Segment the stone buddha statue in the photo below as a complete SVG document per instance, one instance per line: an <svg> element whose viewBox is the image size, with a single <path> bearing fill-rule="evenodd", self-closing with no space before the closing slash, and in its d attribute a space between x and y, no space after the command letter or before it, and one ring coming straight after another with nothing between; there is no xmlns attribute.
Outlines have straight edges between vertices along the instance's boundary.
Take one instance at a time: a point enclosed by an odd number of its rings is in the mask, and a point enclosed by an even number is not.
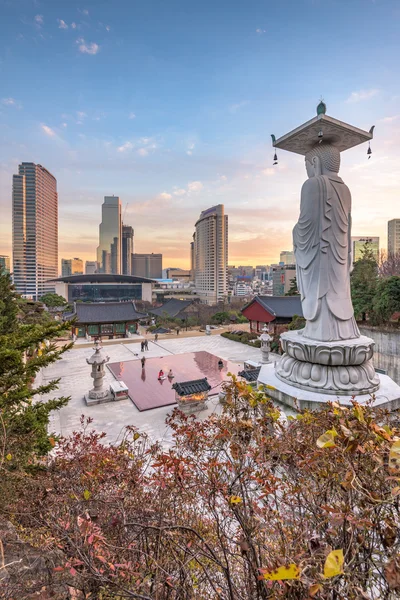
<svg viewBox="0 0 400 600"><path fill-rule="evenodd" d="M351 230L351 195L348 188L338 174L340 166L340 151L336 146L328 143L318 143L305 154L306 168L309 179L302 185L300 212L299 219L293 231L293 238L296 263L298 288L301 294L303 314L306 320L306 326L300 333L305 337L313 340L330 341L354 339L360 336L354 317L350 291L350 273L352 269Z"/></svg>

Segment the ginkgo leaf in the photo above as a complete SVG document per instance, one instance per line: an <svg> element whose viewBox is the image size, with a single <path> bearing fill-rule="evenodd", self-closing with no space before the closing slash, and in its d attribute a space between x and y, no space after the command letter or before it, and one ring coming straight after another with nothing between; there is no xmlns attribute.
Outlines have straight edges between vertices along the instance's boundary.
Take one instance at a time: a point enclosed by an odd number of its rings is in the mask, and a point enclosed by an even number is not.
<svg viewBox="0 0 400 600"><path fill-rule="evenodd" d="M330 552L326 558L324 568L324 578L330 578L334 577L343 573L344 558L342 549L337 549L339 550L334 550Z"/></svg>
<svg viewBox="0 0 400 600"><path fill-rule="evenodd" d="M318 438L316 443L319 448L323 448L334 447L335 445L334 438L338 435L337 431L333 428L334 429L328 430Z"/></svg>
<svg viewBox="0 0 400 600"><path fill-rule="evenodd" d="M322 585L320 584L314 584L309 588L308 592L310 597L312 598L322 589Z"/></svg>
<svg viewBox="0 0 400 600"><path fill-rule="evenodd" d="M400 440L398 440L393 443L390 449L389 456L389 466L392 468L398 468L400 465Z"/></svg>
<svg viewBox="0 0 400 600"><path fill-rule="evenodd" d="M85 500L89 500L89 499L91 495L90 491L89 490L85 490L83 494L83 496Z"/></svg>
<svg viewBox="0 0 400 600"><path fill-rule="evenodd" d="M9 461L12 459L12 455L9 453L6 455L6 459Z"/></svg>
<svg viewBox="0 0 400 600"><path fill-rule="evenodd" d="M243 502L242 498L234 495L229 498L229 502L232 504L239 504Z"/></svg>
<svg viewBox="0 0 400 600"><path fill-rule="evenodd" d="M271 581L300 579L300 571L297 565L292 563L285 566L281 566L277 568L270 572L262 570L263 579Z"/></svg>

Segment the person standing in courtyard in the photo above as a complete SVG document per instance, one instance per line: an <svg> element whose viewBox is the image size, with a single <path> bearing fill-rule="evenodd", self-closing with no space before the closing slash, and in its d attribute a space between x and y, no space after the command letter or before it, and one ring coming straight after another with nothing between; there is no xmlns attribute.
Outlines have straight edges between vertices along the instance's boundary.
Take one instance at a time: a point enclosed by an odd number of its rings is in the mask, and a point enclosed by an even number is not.
<svg viewBox="0 0 400 600"><path fill-rule="evenodd" d="M148 340L146 339L144 343L145 349L147 352L149 348L148 347Z"/></svg>
<svg viewBox="0 0 400 600"><path fill-rule="evenodd" d="M145 367L146 360L145 356L142 356L141 361L141 365L143 370Z"/></svg>
<svg viewBox="0 0 400 600"><path fill-rule="evenodd" d="M178 327L176 331L177 335L179 335L180 331L180 330Z"/></svg>
<svg viewBox="0 0 400 600"><path fill-rule="evenodd" d="M155 342L159 341L158 340L158 333L156 333L155 336Z"/></svg>

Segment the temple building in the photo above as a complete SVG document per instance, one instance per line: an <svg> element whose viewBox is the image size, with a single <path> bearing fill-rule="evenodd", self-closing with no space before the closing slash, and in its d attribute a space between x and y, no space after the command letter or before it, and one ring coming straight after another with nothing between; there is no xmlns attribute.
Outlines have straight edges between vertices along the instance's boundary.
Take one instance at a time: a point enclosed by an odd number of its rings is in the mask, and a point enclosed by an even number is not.
<svg viewBox="0 0 400 600"><path fill-rule="evenodd" d="M147 316L137 311L134 302L113 302L111 303L78 303L75 305L73 315L67 317L76 319L71 330L74 336L81 337L87 336L104 339L125 338L137 332L139 321Z"/></svg>

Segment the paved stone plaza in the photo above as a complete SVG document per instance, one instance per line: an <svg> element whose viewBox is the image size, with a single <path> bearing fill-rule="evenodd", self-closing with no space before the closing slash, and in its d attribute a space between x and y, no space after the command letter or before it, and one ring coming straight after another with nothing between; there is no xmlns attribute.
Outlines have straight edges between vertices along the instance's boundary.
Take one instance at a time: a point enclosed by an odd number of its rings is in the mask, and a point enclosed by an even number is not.
<svg viewBox="0 0 400 600"><path fill-rule="evenodd" d="M92 386L89 367L85 361L94 353L91 347L80 348L76 347L64 354L61 360L45 369L41 376L44 383L52 379L61 378L58 394L72 397L69 404L51 416L50 431L66 436L80 429L80 418L81 414L94 418L93 427L99 431L104 431L107 435L106 442L111 443L117 442L126 426L133 425L148 433L152 440L163 440L167 445L171 437L164 422L166 417L174 407L168 406L142 412L139 412L130 399L87 407L83 397ZM176 338L161 340L157 343L149 341L149 351L144 353L147 358L205 351L236 364L242 369L244 360L260 361L261 355L260 349L229 340L218 335L213 336ZM142 355L139 342L133 342L128 344L108 344L104 349L105 354L110 355L110 362L119 362L133 360L139 360ZM203 418L221 409L217 397L209 399L207 409L198 414L198 418ZM108 386L114 379L112 373L106 368L105 384ZM270 354L271 360L278 359L277 355Z"/></svg>

